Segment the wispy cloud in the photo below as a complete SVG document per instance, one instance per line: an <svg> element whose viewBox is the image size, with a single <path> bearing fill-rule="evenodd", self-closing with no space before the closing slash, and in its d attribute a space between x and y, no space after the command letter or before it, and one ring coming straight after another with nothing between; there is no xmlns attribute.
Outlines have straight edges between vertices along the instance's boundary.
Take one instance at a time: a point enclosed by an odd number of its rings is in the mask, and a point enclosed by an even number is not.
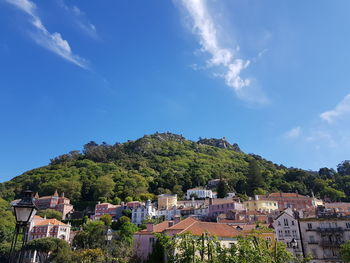
<svg viewBox="0 0 350 263"><path fill-rule="evenodd" d="M324 165L332 162L334 166L336 163L348 158L350 145L350 94L348 94L331 110L324 112L317 116L317 118L311 122L291 129L283 134L283 139L288 143L290 148L296 150L298 155L311 156L318 159L318 165Z"/></svg>
<svg viewBox="0 0 350 263"><path fill-rule="evenodd" d="M338 119L340 119L344 117L349 117L350 111L350 94L347 94L342 101L332 110L324 112L319 116L324 120L331 124L332 123Z"/></svg>
<svg viewBox="0 0 350 263"><path fill-rule="evenodd" d="M217 67L223 70L224 73L215 74L215 75L224 79L227 86L232 87L242 99L251 99L262 102L267 100L261 97L257 99L252 96L251 92L246 93L243 89L248 87L252 84L252 80L241 76L243 70L247 68L250 65L251 61L238 58L237 57L239 46L234 49L225 48L223 47L218 35L217 30L218 25L213 18L205 0L179 0L182 5L190 16L192 23L192 30L199 38L199 43L201 47L201 52L209 54L210 58L206 62L208 67Z"/></svg>
<svg viewBox="0 0 350 263"><path fill-rule="evenodd" d="M82 68L87 69L87 61L84 59L73 53L67 40L63 39L60 33L56 32L50 33L43 24L41 19L37 13L37 9L36 4L28 0L6 0L7 3L11 4L28 15L30 16L30 24L34 27L35 31L31 32L30 34L35 42L38 44L60 56L70 62Z"/></svg>
<svg viewBox="0 0 350 263"><path fill-rule="evenodd" d="M96 26L89 21L85 13L81 9L76 6L69 6L63 1L65 0L61 0L58 2L61 7L68 12L73 16L74 16L74 21L77 26L85 33L89 36L95 39L99 38L98 37Z"/></svg>
<svg viewBox="0 0 350 263"><path fill-rule="evenodd" d="M298 126L298 127L293 128L285 133L285 137L289 139L294 139L298 138L301 134L302 132L301 127Z"/></svg>

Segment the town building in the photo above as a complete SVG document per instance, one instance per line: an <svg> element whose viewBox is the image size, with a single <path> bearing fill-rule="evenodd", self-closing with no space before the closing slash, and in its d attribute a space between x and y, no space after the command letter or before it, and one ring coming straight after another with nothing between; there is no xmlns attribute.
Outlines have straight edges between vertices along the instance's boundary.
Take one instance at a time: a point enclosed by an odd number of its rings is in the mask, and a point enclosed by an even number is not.
<svg viewBox="0 0 350 263"><path fill-rule="evenodd" d="M188 189L186 193L186 199L188 200L192 198L193 197L201 199L210 198L214 198L212 190L208 190L203 188L191 188L193 189Z"/></svg>
<svg viewBox="0 0 350 263"><path fill-rule="evenodd" d="M146 260L151 253L156 239L155 233L161 233L169 236L173 236L188 233L199 238L204 235L215 236L220 243L222 247L230 248L235 243L236 243L239 236L249 236L254 235L260 237L273 243L275 240L273 229L264 228L260 228L255 225L248 225L244 227L233 227L226 224L221 224L210 222L206 222L200 221L192 217L189 217L180 221L178 217L171 221L165 221L159 224L148 223L146 229L139 231L134 234L134 250L136 254L142 261Z"/></svg>
<svg viewBox="0 0 350 263"><path fill-rule="evenodd" d="M163 195L158 195L158 210L165 209L172 209L174 206L177 207L177 196L175 193L174 195L168 194L161 194Z"/></svg>
<svg viewBox="0 0 350 263"><path fill-rule="evenodd" d="M302 234L302 238L305 256L311 255L313 258L311 262L314 263L342 262L340 254L340 246L345 242L350 240L350 217L343 217L339 214L335 214L332 210L328 212L321 207L321 212L317 213L318 217L314 218L304 218L300 219L300 231Z"/></svg>
<svg viewBox="0 0 350 263"><path fill-rule="evenodd" d="M332 209L336 212L342 212L346 214L350 213L350 203L344 202L333 202L331 203L325 203L324 205L326 209Z"/></svg>
<svg viewBox="0 0 350 263"><path fill-rule="evenodd" d="M120 205L115 205L108 203L100 203L100 201L97 205L96 203L94 215L90 216L93 220L97 220L101 218L101 216L108 214L109 215L112 217L112 220L116 220L122 216L122 211L125 209L124 206Z"/></svg>
<svg viewBox="0 0 350 263"><path fill-rule="evenodd" d="M39 216L34 216L34 217L30 224L28 232L28 241L42 238L51 237L58 238L64 240L69 243L72 241L71 236L71 228L70 224L65 224L60 221L56 219L49 219L43 218ZM38 254L36 250L34 251L28 250L30 251L25 251L24 256L23 262L27 263L40 262Z"/></svg>
<svg viewBox="0 0 350 263"><path fill-rule="evenodd" d="M269 213L273 211L279 210L279 206L278 201L269 199L262 196L256 195L253 199L249 200L243 202L245 209L247 209L249 211L256 211L267 212Z"/></svg>
<svg viewBox="0 0 350 263"><path fill-rule="evenodd" d="M30 225L29 230L28 240L30 240L47 237L53 237L57 238L62 239L69 243L70 239L70 234L71 226L68 224L63 223L60 221L56 219L49 219L43 218L39 216L35 216L32 221Z"/></svg>
<svg viewBox="0 0 350 263"><path fill-rule="evenodd" d="M192 196L191 200L183 200L177 201L177 207L181 209L182 208L187 208L192 207L196 208L206 206L208 203L208 201L203 199L196 199L193 197Z"/></svg>
<svg viewBox="0 0 350 263"><path fill-rule="evenodd" d="M287 250L292 253L299 258L303 257L303 250L302 237L300 233L298 218L298 213L295 213L291 208L287 208L278 215L274 220L273 225L276 235L276 239L286 244Z"/></svg>
<svg viewBox="0 0 350 263"><path fill-rule="evenodd" d="M301 195L297 193L271 193L267 195L261 195L255 196L256 201L257 200L262 200L271 202L276 201L278 202L278 207L279 211L282 211L287 208L290 208L298 210L303 210L313 209L320 205L323 205L323 201L312 196L312 197Z"/></svg>
<svg viewBox="0 0 350 263"><path fill-rule="evenodd" d="M63 195L65 194L63 192L59 197L57 190L56 190L54 194L51 196L45 196L39 197L38 192L35 196L35 204L38 208L40 210L51 209L56 210L62 213L63 215L62 219L66 219L67 214L73 211L73 205L70 204L70 199L69 199Z"/></svg>
<svg viewBox="0 0 350 263"><path fill-rule="evenodd" d="M244 209L243 204L235 201L231 199L214 199L210 198L208 201L208 208L209 206L208 216L209 218L214 219L221 214L225 214L231 210L242 210Z"/></svg>
<svg viewBox="0 0 350 263"><path fill-rule="evenodd" d="M139 206L132 209L132 213L131 222L137 225L141 225L144 220L149 219L155 218L157 216L157 212L155 207L152 204L150 200L148 200L145 205Z"/></svg>

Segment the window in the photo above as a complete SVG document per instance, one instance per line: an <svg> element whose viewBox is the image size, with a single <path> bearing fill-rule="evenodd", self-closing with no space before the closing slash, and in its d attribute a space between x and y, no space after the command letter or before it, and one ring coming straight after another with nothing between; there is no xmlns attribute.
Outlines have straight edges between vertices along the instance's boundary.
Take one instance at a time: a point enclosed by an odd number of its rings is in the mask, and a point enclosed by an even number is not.
<svg viewBox="0 0 350 263"><path fill-rule="evenodd" d="M308 223L307 225L308 229L312 229L312 223Z"/></svg>
<svg viewBox="0 0 350 263"><path fill-rule="evenodd" d="M292 225L295 225L295 221L294 220L290 222L292 222Z"/></svg>
<svg viewBox="0 0 350 263"><path fill-rule="evenodd" d="M278 232L280 238L283 238L283 232L284 231L280 230Z"/></svg>
<svg viewBox="0 0 350 263"><path fill-rule="evenodd" d="M278 226L282 225L281 224L279 220L278 222Z"/></svg>
<svg viewBox="0 0 350 263"><path fill-rule="evenodd" d="M288 226L288 219L284 219L284 226Z"/></svg>
<svg viewBox="0 0 350 263"><path fill-rule="evenodd" d="M293 237L297 237L297 231L296 230L292 230L292 235Z"/></svg>
<svg viewBox="0 0 350 263"><path fill-rule="evenodd" d="M309 239L310 244L311 243L315 243L315 239L314 236L310 236Z"/></svg>
<svg viewBox="0 0 350 263"><path fill-rule="evenodd" d="M346 223L346 228L350 228L350 223Z"/></svg>
<svg viewBox="0 0 350 263"><path fill-rule="evenodd" d="M290 236L290 230L285 230L285 236Z"/></svg>

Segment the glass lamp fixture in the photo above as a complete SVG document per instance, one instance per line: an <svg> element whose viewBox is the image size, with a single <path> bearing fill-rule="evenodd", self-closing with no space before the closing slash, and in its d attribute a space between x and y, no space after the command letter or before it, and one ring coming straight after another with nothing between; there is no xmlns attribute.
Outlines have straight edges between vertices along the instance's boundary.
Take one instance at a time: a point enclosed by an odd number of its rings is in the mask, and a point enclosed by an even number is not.
<svg viewBox="0 0 350 263"><path fill-rule="evenodd" d="M292 247L293 248L297 248L298 245L296 240L293 238L290 243Z"/></svg>
<svg viewBox="0 0 350 263"><path fill-rule="evenodd" d="M106 233L105 239L107 240L105 241L111 241L113 236L112 231L111 229L108 229Z"/></svg>
<svg viewBox="0 0 350 263"><path fill-rule="evenodd" d="M33 201L33 192L28 190L24 192L24 197L17 203L13 205L15 217L16 217L16 222L21 225L26 225L31 222L37 211L37 207L35 205Z"/></svg>

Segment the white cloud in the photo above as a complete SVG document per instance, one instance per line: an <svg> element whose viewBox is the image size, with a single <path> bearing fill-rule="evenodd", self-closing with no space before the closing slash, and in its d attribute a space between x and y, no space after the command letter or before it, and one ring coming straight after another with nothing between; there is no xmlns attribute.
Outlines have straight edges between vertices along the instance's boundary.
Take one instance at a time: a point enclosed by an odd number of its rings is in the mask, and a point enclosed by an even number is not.
<svg viewBox="0 0 350 263"><path fill-rule="evenodd" d="M210 59L208 59L207 63L209 67L217 66L224 68L224 74L216 74L224 79L227 86L231 87L237 92L251 85L251 80L242 78L241 75L242 71L248 67L251 61L236 58L236 54L239 50L239 46L234 50L222 47L217 32L217 26L209 11L205 0L180 0L183 6L184 6L191 18L193 26L192 28L194 33L199 36L199 40L201 47L201 51L210 54Z"/></svg>
<svg viewBox="0 0 350 263"><path fill-rule="evenodd" d="M84 12L76 6L69 7L69 6L65 4L64 0L61 0L58 2L60 6L74 17L74 21L77 26L84 32L89 36L96 39L98 38L97 30L95 25L88 21L85 12Z"/></svg>
<svg viewBox="0 0 350 263"><path fill-rule="evenodd" d="M330 124L334 122L336 119L340 119L346 116L350 117L349 116L350 112L350 94L347 94L342 101L332 110L324 112L320 115L321 119L322 119L326 121Z"/></svg>
<svg viewBox="0 0 350 263"><path fill-rule="evenodd" d="M285 133L285 137L289 139L295 139L299 137L300 137L300 136L302 132L301 127L298 126L298 127L293 128Z"/></svg>
<svg viewBox="0 0 350 263"><path fill-rule="evenodd" d="M10 4L11 4L27 14L31 17L31 23L36 31L31 33L31 35L35 42L51 51L74 64L75 64L87 70L87 64L86 60L74 54L73 53L68 42L62 38L61 34L56 32L50 33L43 24L41 20L36 11L36 5L32 2L28 0L5 0Z"/></svg>

